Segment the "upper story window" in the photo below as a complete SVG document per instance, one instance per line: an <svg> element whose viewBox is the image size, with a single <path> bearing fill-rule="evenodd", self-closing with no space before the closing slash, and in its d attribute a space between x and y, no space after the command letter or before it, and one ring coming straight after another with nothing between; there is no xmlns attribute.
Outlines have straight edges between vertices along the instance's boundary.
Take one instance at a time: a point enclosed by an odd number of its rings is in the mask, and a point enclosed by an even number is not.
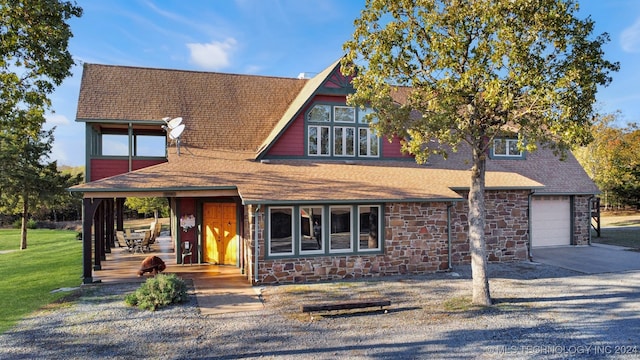
<svg viewBox="0 0 640 360"><path fill-rule="evenodd" d="M166 134L162 131L151 131L146 129L130 131L126 129L102 129L91 127L91 132L88 139L90 146L90 156L95 157L166 157L166 151L167 143Z"/></svg>
<svg viewBox="0 0 640 360"><path fill-rule="evenodd" d="M518 149L518 139L506 138L499 138L494 140L492 149L491 154L493 158L523 158L524 155L523 152Z"/></svg>
<svg viewBox="0 0 640 360"><path fill-rule="evenodd" d="M378 158L380 150L380 140L376 133L370 128L365 115L374 113L372 109L361 109L344 105L314 104L306 114L307 132L307 155L311 156L334 157L369 157Z"/></svg>

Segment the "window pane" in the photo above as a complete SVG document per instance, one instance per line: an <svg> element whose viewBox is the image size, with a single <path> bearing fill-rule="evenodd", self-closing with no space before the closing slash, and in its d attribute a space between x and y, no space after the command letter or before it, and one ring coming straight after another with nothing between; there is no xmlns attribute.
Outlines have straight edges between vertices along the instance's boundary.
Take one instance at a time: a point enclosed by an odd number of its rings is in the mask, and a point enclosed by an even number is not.
<svg viewBox="0 0 640 360"><path fill-rule="evenodd" d="M305 207L300 210L301 251L312 251L316 252L323 249L322 231L323 223L322 215L323 211L322 207Z"/></svg>
<svg viewBox="0 0 640 360"><path fill-rule="evenodd" d="M507 155L506 142L504 139L495 139L494 142L494 155Z"/></svg>
<svg viewBox="0 0 640 360"><path fill-rule="evenodd" d="M517 156L521 154L521 153L518 149L517 144L517 140L508 140L507 145L508 143L508 147L509 155Z"/></svg>
<svg viewBox="0 0 640 360"><path fill-rule="evenodd" d="M354 153L355 135L354 137L355 129L353 128L346 128L346 155L350 155L351 156L355 155Z"/></svg>
<svg viewBox="0 0 640 360"><path fill-rule="evenodd" d="M129 156L129 139L128 135L102 134L102 155L107 156Z"/></svg>
<svg viewBox="0 0 640 360"><path fill-rule="evenodd" d="M366 115L374 113L373 109L369 108L364 108L366 109L358 109L358 122L362 124L364 124L368 123L367 118L366 120ZM374 116L371 120L371 123L377 123L378 119Z"/></svg>
<svg viewBox="0 0 640 360"><path fill-rule="evenodd" d="M317 135L318 127L314 126L309 126L308 131L308 151L309 155L317 155L318 153L318 139Z"/></svg>
<svg viewBox="0 0 640 360"><path fill-rule="evenodd" d="M364 156L368 155L368 129L362 128L360 129L359 130L359 155Z"/></svg>
<svg viewBox="0 0 640 360"><path fill-rule="evenodd" d="M321 126L321 155L329 155L330 153L330 142L329 127L327 127L323 126L322 128Z"/></svg>
<svg viewBox="0 0 640 360"><path fill-rule="evenodd" d="M145 156L156 157L165 156L166 136L138 135L136 137L136 145L135 156Z"/></svg>
<svg viewBox="0 0 640 360"><path fill-rule="evenodd" d="M331 207L330 214L331 219L330 228L330 250L350 250L351 248L351 207Z"/></svg>
<svg viewBox="0 0 640 360"><path fill-rule="evenodd" d="M355 108L351 107L341 106L338 106L334 107L334 121L337 122L351 122L351 123L355 122Z"/></svg>
<svg viewBox="0 0 640 360"><path fill-rule="evenodd" d="M269 208L269 234L270 254L293 254L293 235L292 208Z"/></svg>
<svg viewBox="0 0 640 360"><path fill-rule="evenodd" d="M343 144L343 128L341 127L335 127L334 130L334 154L337 155L344 155Z"/></svg>
<svg viewBox="0 0 640 360"><path fill-rule="evenodd" d="M317 104L319 105L314 105L312 109L308 112L308 121L313 122L329 122L330 118L331 106L329 105L323 105Z"/></svg>
<svg viewBox="0 0 640 360"><path fill-rule="evenodd" d="M354 136L355 128L351 127L334 127L334 155L339 156L354 156Z"/></svg>
<svg viewBox="0 0 640 360"><path fill-rule="evenodd" d="M378 147L379 141L377 135L373 134L373 133L369 128L369 137L370 151L369 155L372 156L379 156L378 151L379 145Z"/></svg>
<svg viewBox="0 0 640 360"><path fill-rule="evenodd" d="M359 249L364 250L380 249L380 241L379 243L380 235L379 212L379 206L361 206L358 208L359 214L359 230L358 243Z"/></svg>

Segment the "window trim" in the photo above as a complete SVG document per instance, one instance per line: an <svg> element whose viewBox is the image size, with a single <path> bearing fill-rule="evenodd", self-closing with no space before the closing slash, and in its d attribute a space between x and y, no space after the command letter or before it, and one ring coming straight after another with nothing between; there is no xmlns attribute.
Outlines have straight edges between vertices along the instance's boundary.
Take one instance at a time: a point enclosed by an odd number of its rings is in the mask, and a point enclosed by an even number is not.
<svg viewBox="0 0 640 360"><path fill-rule="evenodd" d="M336 158L343 158L380 159L382 156L382 144L381 139L364 119L368 113L376 113L370 108L362 109L345 105L340 103L322 102L316 102L309 106L304 114L305 137L304 141L305 147L305 156L311 157ZM335 151L336 142L335 129L340 127L345 128L354 127L354 155L337 154ZM317 149L317 153L310 153L310 134L312 128L316 128L317 133L323 127L329 127L328 137L329 149L329 154L321 154L322 147L320 142ZM310 114L317 106L330 107L328 121L310 121ZM353 113L353 121L336 121L336 110L341 111L338 109L350 109ZM360 129L367 129L367 153L360 156ZM371 144L373 139L377 143L378 155L371 155ZM317 140L321 139L320 135Z"/></svg>
<svg viewBox="0 0 640 360"><path fill-rule="evenodd" d="M332 149L332 139L331 135L333 127L328 125L308 125L307 129L316 128L317 146L318 153L313 155L310 151L309 144L309 140L310 136L308 131L307 133L307 155L314 157L331 157ZM328 129L328 154L322 154L322 142L320 141L322 138L321 132L323 128Z"/></svg>
<svg viewBox="0 0 640 360"><path fill-rule="evenodd" d="M382 209L382 205L375 205L357 205L357 215L356 240L357 252L378 252L382 250L381 228L383 230L383 218L381 215ZM377 224L378 232L377 230L378 237L377 241L378 245L377 248L360 248L360 239L361 215L360 208L370 208L374 207L378 209L377 214Z"/></svg>
<svg viewBox="0 0 640 360"><path fill-rule="evenodd" d="M333 156L338 157L356 157L356 137L355 133L357 128L353 126L333 126L333 133L334 136L333 141ZM342 134L341 138L342 142L342 154L336 154L336 142L338 138L336 135L336 129L342 129ZM351 140L353 153L351 154L347 154L348 144L348 138L346 135L348 129L351 129L353 131L352 142Z"/></svg>
<svg viewBox="0 0 640 360"><path fill-rule="evenodd" d="M302 217L302 210L312 208L319 208L321 216L321 225L320 223L321 230L321 234L320 249L308 250L302 250L302 241L298 241L298 254L302 256L311 255L318 255L316 254L324 255L326 250L326 244L325 237L326 233L325 228L326 219L324 206L310 205L302 205L298 206L300 217ZM303 239L302 229L302 225L300 223L298 233L299 239ZM311 229L309 230L313 232L313 222L310 223Z"/></svg>
<svg viewBox="0 0 640 360"><path fill-rule="evenodd" d="M493 139L490 154L490 158L495 159L525 159L525 151L522 151L518 154L509 154L509 143L518 142L518 138L506 137L497 137ZM506 154L498 154L495 152L496 146L496 141L505 141L505 148Z"/></svg>
<svg viewBox="0 0 640 360"><path fill-rule="evenodd" d="M328 250L329 254L350 253L355 253L354 243L354 218L353 220L354 212L354 205L330 205L329 208L329 221L328 244ZM332 210L338 208L349 209L349 247L345 249L332 249L332 235L331 228L333 228L333 222L331 218L332 214Z"/></svg>
<svg viewBox="0 0 640 360"><path fill-rule="evenodd" d="M344 124L355 124L356 122L356 110L354 107L343 105L333 105L333 123ZM338 120L338 118L337 114L338 110L350 110L351 116L352 121L346 121Z"/></svg>
<svg viewBox="0 0 640 360"><path fill-rule="evenodd" d="M295 215L295 206L273 206L268 208L267 215L267 221L266 234L268 234L268 246L266 246L267 254L270 257L278 257L295 255L295 236L296 232ZM271 232L272 226L271 222L272 218L272 209L291 209L291 252L284 252L272 253L271 240Z"/></svg>
<svg viewBox="0 0 640 360"><path fill-rule="evenodd" d="M385 248L385 205L381 203L364 204L360 203L338 204L326 204L309 204L279 205L267 206L264 213L268 218L263 228L263 243L265 247L265 260L276 259L310 257L353 256L369 256L373 255L384 254ZM271 241L270 237L271 223L271 209L279 209L286 208L292 209L293 223L292 222L293 234L292 239L293 253L271 253ZM317 250L310 250L302 251L302 237L301 210L305 208L316 208L321 209L322 219L322 248ZM378 208L378 234L379 240L377 249L361 249L354 242L359 240L359 218L359 210L362 206ZM349 208L350 214L350 232L349 249L339 249L331 250L331 209L336 207Z"/></svg>

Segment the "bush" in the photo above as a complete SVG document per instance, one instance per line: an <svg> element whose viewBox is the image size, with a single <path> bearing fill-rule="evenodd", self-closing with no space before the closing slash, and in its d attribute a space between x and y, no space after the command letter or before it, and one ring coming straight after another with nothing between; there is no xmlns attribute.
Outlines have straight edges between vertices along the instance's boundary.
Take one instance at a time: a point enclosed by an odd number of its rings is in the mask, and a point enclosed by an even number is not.
<svg viewBox="0 0 640 360"><path fill-rule="evenodd" d="M29 219L26 225L27 229L37 229L37 223L35 220L31 219ZM12 227L12 228L16 229L20 229L22 225L22 220L23 219L19 218L13 222Z"/></svg>
<svg viewBox="0 0 640 360"><path fill-rule="evenodd" d="M184 302L188 299L187 290L185 282L174 274L164 275L166 274L157 274L155 277L147 279L134 293L128 294L125 298L125 302L131 306L136 306L141 309L154 311L159 308L173 304Z"/></svg>

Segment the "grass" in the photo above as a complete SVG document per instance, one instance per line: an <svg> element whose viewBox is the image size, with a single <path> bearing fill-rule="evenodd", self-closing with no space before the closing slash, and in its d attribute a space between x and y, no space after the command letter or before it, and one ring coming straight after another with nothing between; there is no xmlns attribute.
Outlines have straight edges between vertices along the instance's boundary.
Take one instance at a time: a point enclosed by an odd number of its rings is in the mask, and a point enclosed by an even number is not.
<svg viewBox="0 0 640 360"><path fill-rule="evenodd" d="M597 238L597 234L592 228L592 242L597 243L620 246L627 247L640 251L640 220L640 214L637 212L627 212L623 213L613 213L609 214L605 213L602 216L602 220L608 224L601 229L601 236Z"/></svg>
<svg viewBox="0 0 640 360"><path fill-rule="evenodd" d="M0 333L4 333L21 319L33 312L72 294L70 291L51 293L52 290L69 287L76 287L81 284L82 266L82 242L76 240L76 232L68 230L50 230L40 229L28 230L27 250L20 250L20 230L8 229L0 229L0 286Z"/></svg>
<svg viewBox="0 0 640 360"><path fill-rule="evenodd" d="M601 230L601 236L597 237L596 231L592 231L592 242L597 243L627 247L640 250L640 229L636 228L625 228L609 229L605 228Z"/></svg>

